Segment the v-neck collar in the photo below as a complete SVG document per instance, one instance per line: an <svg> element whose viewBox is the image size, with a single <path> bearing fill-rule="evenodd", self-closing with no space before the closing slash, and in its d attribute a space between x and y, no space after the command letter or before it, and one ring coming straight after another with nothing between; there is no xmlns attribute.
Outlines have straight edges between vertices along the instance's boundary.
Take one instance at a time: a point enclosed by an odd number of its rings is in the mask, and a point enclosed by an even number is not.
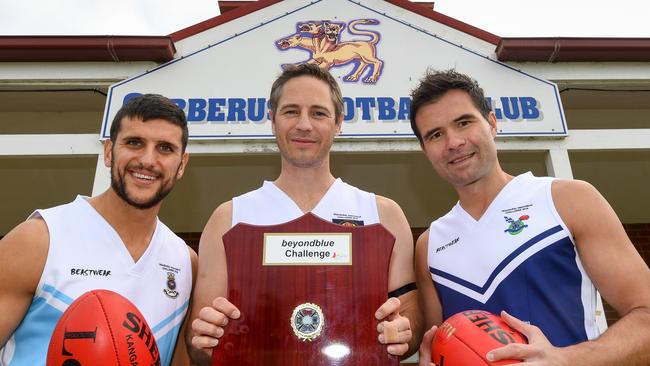
<svg viewBox="0 0 650 366"><path fill-rule="evenodd" d="M277 186L274 182L268 181L264 181L263 186L275 192L275 194L280 195L287 199L294 207L298 217L300 217L308 212L303 212L301 208L297 204L289 195ZM334 189L335 185L343 183L340 178L336 178L334 182L330 186L325 193L320 199L310 212L316 212L319 207L326 199Z"/></svg>
<svg viewBox="0 0 650 366"><path fill-rule="evenodd" d="M492 216L490 214L494 207L508 191L512 190L518 183L521 177L533 175L530 171L516 176L511 180L501 189L490 203L479 219L477 220L470 214L461 206L460 201L457 202L453 209L459 213L465 220L475 224L482 222L484 218Z"/></svg>
<svg viewBox="0 0 650 366"><path fill-rule="evenodd" d="M108 241L110 246L114 246L115 254L119 256L124 265L131 267L130 272L138 275L143 273L149 266L149 259L158 248L153 244L157 242L157 236L159 235L160 221L156 217L156 226L153 234L144 252L136 262L131 255L122 239L115 229L88 201L89 197L78 195L76 200L80 206L84 208L88 214L96 218L95 222L102 228L104 233L106 233L110 236Z"/></svg>

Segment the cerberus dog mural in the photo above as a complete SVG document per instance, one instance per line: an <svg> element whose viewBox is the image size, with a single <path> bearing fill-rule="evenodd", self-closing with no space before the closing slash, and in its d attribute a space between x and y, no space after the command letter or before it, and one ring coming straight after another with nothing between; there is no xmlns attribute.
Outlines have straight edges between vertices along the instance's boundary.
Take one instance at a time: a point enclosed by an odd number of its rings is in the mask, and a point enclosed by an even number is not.
<svg viewBox="0 0 650 366"><path fill-rule="evenodd" d="M326 20L298 22L296 26L296 33L278 40L275 43L277 48L283 51L294 48L304 49L310 53L310 58L294 65L309 63L318 65L322 68L328 70L334 67L355 63L355 68L342 79L348 82L356 82L361 79L363 73L370 66L372 71L361 81L365 83L373 84L378 81L382 73L383 61L377 57L377 50L376 46L380 39L379 32L370 30L358 29L357 25L376 25L380 22L375 19L358 19L350 21L347 25L348 32L353 35L359 35L371 37L367 40L361 40L341 41L341 34L347 24L343 22L334 22Z"/></svg>

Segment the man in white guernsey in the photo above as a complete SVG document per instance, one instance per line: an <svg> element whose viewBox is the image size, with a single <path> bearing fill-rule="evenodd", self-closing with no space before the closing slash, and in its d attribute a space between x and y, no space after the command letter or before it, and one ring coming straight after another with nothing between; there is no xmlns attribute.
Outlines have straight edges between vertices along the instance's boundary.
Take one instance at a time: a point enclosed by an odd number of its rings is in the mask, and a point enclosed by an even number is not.
<svg viewBox="0 0 650 366"><path fill-rule="evenodd" d="M340 131L343 118L343 101L337 82L329 73L313 64L287 68L273 83L270 96L272 127L281 154L281 173L274 182L265 182L261 188L237 197L218 206L206 225L200 241L198 274L191 315L193 332L188 332L188 340L191 344L190 354L194 362L201 365L207 364L212 350L217 344L229 319L237 319L240 315L239 310L227 300L227 276L222 235L238 222L261 225L270 225L284 223L310 212L328 221L361 225L381 223L396 237L389 269L389 299L373 315L379 320L391 320L398 332L395 340L387 343L383 333L385 322L380 322L378 328L378 341L387 345L388 352L397 356L409 354L409 343L412 339L411 320L418 315L413 258L413 239L407 220L400 207L392 200L360 190L334 177L330 171L329 154L334 138ZM410 349L415 350L420 343L412 341Z"/></svg>
<svg viewBox="0 0 650 366"><path fill-rule="evenodd" d="M158 345L162 365L187 365L189 361L183 337L178 337L187 312L197 254L156 217L163 199L183 175L189 157L185 150L187 143L187 122L184 112L168 99L159 95L146 94L129 100L118 112L111 127L110 138L104 145L104 163L111 171L111 188L94 198L78 196L73 202L48 209L38 210L7 234L0 242L0 345L0 366L32 366L45 365L49 341L56 324L62 314L73 301L85 292L95 289L107 289L122 294L137 306L149 325Z"/></svg>
<svg viewBox="0 0 650 366"><path fill-rule="evenodd" d="M650 358L650 271L628 238L618 218L608 203L594 187L583 181L535 177L530 172L514 177L503 171L499 164L495 142L497 131L495 114L476 81L453 70L439 72L429 71L412 93L411 124L425 154L440 177L451 184L459 195L459 201L447 214L433 222L416 242L416 272L420 302L428 329L420 348L420 366L430 366L430 345L436 326L448 317L463 310L480 309L499 314L508 323L527 337L529 345L511 344L489 352L486 356L488 360L517 359L528 365L649 365ZM621 316L620 320L602 333L596 325L598 290Z"/></svg>

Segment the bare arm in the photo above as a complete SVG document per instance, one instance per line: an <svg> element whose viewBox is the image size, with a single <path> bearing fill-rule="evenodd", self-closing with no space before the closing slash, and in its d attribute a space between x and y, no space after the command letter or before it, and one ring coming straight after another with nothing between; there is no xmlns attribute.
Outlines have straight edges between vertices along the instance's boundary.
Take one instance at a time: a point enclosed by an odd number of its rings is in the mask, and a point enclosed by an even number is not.
<svg viewBox="0 0 650 366"><path fill-rule="evenodd" d="M223 312L217 310L220 303L226 302L225 298L227 294L227 270L222 235L231 228L232 212L232 202L226 202L218 207L207 222L201 237L199 247L198 271L190 314L191 326L186 331L188 348L192 361L200 365L209 364L212 350L218 344L218 338L223 335L223 328L228 322Z"/></svg>
<svg viewBox="0 0 650 366"><path fill-rule="evenodd" d="M377 202L380 220L383 226L394 235L396 239L391 258L389 273L389 291L393 291L411 283L415 283L415 276L413 260L414 250L412 234L407 220L402 210L393 200L377 195ZM407 318L399 320L398 329L401 338L399 344L390 345L388 349L391 354L407 356L413 353L418 349L422 331L420 316L417 299L417 291L411 291L397 297L400 301L396 308L398 314ZM378 319L383 319L387 313L392 313L395 307L382 307ZM380 342L385 341L380 334Z"/></svg>
<svg viewBox="0 0 650 366"><path fill-rule="evenodd" d="M429 230L427 229L418 239L416 244L415 265L418 290L418 298L421 311L424 316L424 329L429 329L434 325L440 325L442 322L442 309L437 292L433 283L429 269L428 262L428 244Z"/></svg>
<svg viewBox="0 0 650 366"><path fill-rule="evenodd" d="M186 343L185 338L186 331L190 316L189 310L178 335L174 352L173 357L171 362L171 366L186 366L190 364L190 360ZM194 287L197 270L198 259L197 255L194 250L188 247L188 251L189 250L192 268L192 279L193 285L192 287L194 292ZM190 305L191 307L191 300Z"/></svg>
<svg viewBox="0 0 650 366"><path fill-rule="evenodd" d="M427 330L420 345L419 354L419 366L429 366L434 364L430 362L431 358L431 345L437 326L441 324L442 320L442 310L439 298L431 277L428 264L428 246L429 230L427 229L417 240L415 252L415 265L418 293L419 306L424 317L424 324L423 328Z"/></svg>
<svg viewBox="0 0 650 366"><path fill-rule="evenodd" d="M13 333L25 315L31 303L46 261L49 244L49 234L45 222L41 219L30 219L20 224L6 235L0 242L0 295L0 329L0 348L2 348Z"/></svg>
<svg viewBox="0 0 650 366"><path fill-rule="evenodd" d="M579 361L572 365L605 365L609 364L650 365L650 285L650 271L630 241L617 216L609 204L595 188L586 182L576 181L556 181L553 186L553 196L558 211L573 233L580 258L588 274L605 299L620 315L621 319L595 341L587 342L569 349Z"/></svg>
<svg viewBox="0 0 650 366"><path fill-rule="evenodd" d="M588 365L592 366L622 364L630 366L650 364L650 281L650 271L631 243L615 213L609 204L595 188L586 182L576 181L555 181L552 188L553 198L558 212L573 234L581 261L588 274L605 299L612 305L621 316L620 320L612 326L597 339L564 348L552 347L537 328L513 319L508 321L538 341L534 347L514 346L511 350L515 356L525 356L528 365L569 365L573 366Z"/></svg>

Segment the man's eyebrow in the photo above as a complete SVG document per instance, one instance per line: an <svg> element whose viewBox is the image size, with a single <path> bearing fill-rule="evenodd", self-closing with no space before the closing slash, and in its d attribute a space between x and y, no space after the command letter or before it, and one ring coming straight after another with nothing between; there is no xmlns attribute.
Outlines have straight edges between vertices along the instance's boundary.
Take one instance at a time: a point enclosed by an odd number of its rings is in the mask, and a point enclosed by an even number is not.
<svg viewBox="0 0 650 366"><path fill-rule="evenodd" d="M297 104L287 104L283 105L280 105L279 108L280 110L288 108L294 108L298 106Z"/></svg>
<svg viewBox="0 0 650 366"><path fill-rule="evenodd" d="M141 140L142 138L140 136L136 135L130 135L126 134L128 135L123 135L120 137L118 138L121 140L132 140L136 139Z"/></svg>
<svg viewBox="0 0 650 366"><path fill-rule="evenodd" d="M440 130L439 126L426 132L423 136L422 135L423 139L425 139L429 138L431 135Z"/></svg>
<svg viewBox="0 0 650 366"><path fill-rule="evenodd" d="M454 119L453 122L458 122L463 120L476 119L476 117L472 114L470 114L466 113Z"/></svg>

